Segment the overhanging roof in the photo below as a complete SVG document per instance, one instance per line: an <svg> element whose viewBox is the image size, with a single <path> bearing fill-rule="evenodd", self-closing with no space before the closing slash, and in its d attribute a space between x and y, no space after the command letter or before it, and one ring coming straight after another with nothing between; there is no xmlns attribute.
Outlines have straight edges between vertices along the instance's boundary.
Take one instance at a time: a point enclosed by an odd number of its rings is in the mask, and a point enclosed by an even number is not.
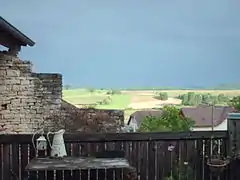
<svg viewBox="0 0 240 180"><path fill-rule="evenodd" d="M36 43L25 35L12 25L3 18L0 15L0 30L4 31L8 33L10 35L15 39L18 41L19 45L24 46L34 46L35 44Z"/></svg>

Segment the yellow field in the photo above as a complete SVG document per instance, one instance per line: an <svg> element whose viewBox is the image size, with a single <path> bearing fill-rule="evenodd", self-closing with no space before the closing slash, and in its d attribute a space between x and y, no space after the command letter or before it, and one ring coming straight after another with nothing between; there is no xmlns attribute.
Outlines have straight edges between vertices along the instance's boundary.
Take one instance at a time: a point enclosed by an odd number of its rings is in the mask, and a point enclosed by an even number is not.
<svg viewBox="0 0 240 180"><path fill-rule="evenodd" d="M236 96L240 95L240 90L158 90L154 91L146 90L140 90L136 91L122 91L122 92L127 94L138 95L138 94L143 95L153 95L155 91L156 92L167 92L169 97L173 97L190 92L203 93L210 93L215 95L220 94L224 94L228 96Z"/></svg>
<svg viewBox="0 0 240 180"><path fill-rule="evenodd" d="M176 97L183 94L190 92L201 93L210 93L214 95L223 94L229 96L236 96L240 95L240 90L164 90L160 91L160 90L155 91L147 90L138 90L136 91L122 91L122 94L111 95L111 103L104 105L98 105L94 108L103 109L118 109L125 110L125 119L127 120L132 113L138 110L144 109L159 108L167 104L172 104L176 105L181 106L181 100L177 99ZM74 90L63 90L63 99L75 105L84 104L92 104L107 98L106 91L102 90L98 90L93 93L89 93L88 91L81 89ZM158 92L167 92L169 98L165 101L158 100L154 98L154 94Z"/></svg>

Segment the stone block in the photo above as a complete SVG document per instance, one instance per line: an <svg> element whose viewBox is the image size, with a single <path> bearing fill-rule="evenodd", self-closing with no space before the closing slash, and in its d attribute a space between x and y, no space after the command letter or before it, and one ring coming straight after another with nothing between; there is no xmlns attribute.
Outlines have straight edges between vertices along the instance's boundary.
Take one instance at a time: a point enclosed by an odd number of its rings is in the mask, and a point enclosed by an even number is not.
<svg viewBox="0 0 240 180"><path fill-rule="evenodd" d="M5 82L5 84L10 85L15 85L13 84L17 85L20 85L20 80L18 79L6 79Z"/></svg>
<svg viewBox="0 0 240 180"><path fill-rule="evenodd" d="M20 84L23 85L29 85L30 84L29 80L20 80Z"/></svg>
<svg viewBox="0 0 240 180"><path fill-rule="evenodd" d="M9 77L19 77L20 75L20 71L15 70L11 69L10 69L6 71L6 75Z"/></svg>

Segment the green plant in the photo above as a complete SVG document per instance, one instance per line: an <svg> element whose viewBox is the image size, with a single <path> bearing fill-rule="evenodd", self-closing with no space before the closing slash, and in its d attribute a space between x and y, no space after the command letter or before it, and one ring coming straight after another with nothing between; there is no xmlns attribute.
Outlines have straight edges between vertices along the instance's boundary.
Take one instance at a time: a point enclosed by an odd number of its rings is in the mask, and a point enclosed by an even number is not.
<svg viewBox="0 0 240 180"><path fill-rule="evenodd" d="M97 90L93 88L88 88L88 90L87 88L88 92L92 93L91 94L95 92Z"/></svg>
<svg viewBox="0 0 240 180"><path fill-rule="evenodd" d="M161 93L156 93L154 96L155 99L164 100L168 100L168 96L167 92L159 92Z"/></svg>
<svg viewBox="0 0 240 180"><path fill-rule="evenodd" d="M189 92L185 94L183 94L178 96L178 98L182 100L182 105L191 106L196 106L202 104L225 104L229 102L229 97L225 96L224 94L220 94L216 96L209 93L199 93Z"/></svg>
<svg viewBox="0 0 240 180"><path fill-rule="evenodd" d="M194 177L194 171L191 166L190 166L188 162L184 162L180 164L177 160L173 162L172 167L169 174L171 174L163 179L168 180L184 180L193 179Z"/></svg>
<svg viewBox="0 0 240 180"><path fill-rule="evenodd" d="M141 124L139 131L144 132L153 132L172 131L178 132L181 131L189 131L194 124L194 122L192 119L185 117L181 116L180 111L179 109L173 106L166 106L161 110L163 111L162 115L157 117L155 116L150 116L145 118Z"/></svg>
<svg viewBox="0 0 240 180"><path fill-rule="evenodd" d="M173 166L169 174L171 174L163 179L166 180L184 180L193 179L194 177L194 171L190 165L189 166L188 162L184 162L181 164L178 163L180 162L175 161L172 166Z"/></svg>
<svg viewBox="0 0 240 180"><path fill-rule="evenodd" d="M234 107L237 111L240 111L240 96L236 96L234 97L229 101L229 105Z"/></svg>
<svg viewBox="0 0 240 180"><path fill-rule="evenodd" d="M122 94L122 92L118 90L110 89L112 90L107 91L106 94L109 95L113 95Z"/></svg>

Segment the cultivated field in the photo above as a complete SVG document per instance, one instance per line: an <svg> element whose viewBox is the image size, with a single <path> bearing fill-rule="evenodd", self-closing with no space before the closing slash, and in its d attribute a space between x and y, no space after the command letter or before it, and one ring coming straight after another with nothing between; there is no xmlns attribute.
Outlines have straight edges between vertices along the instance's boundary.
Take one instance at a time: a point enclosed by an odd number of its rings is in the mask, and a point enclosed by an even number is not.
<svg viewBox="0 0 240 180"><path fill-rule="evenodd" d="M79 107L92 107L100 109L118 109L125 110L125 118L128 119L129 115L134 112L138 110L144 109L159 108L165 105L169 104L181 106L181 100L175 98L180 95L188 92L205 93L210 93L216 95L220 94L224 94L228 96L235 96L240 95L240 90L165 90L157 91L145 90L127 91L123 91L119 94L108 95L106 90L95 90L94 92L90 92L86 89L73 89L69 90L63 90L63 99ZM167 101L158 100L153 97L156 92L167 92L169 97Z"/></svg>

